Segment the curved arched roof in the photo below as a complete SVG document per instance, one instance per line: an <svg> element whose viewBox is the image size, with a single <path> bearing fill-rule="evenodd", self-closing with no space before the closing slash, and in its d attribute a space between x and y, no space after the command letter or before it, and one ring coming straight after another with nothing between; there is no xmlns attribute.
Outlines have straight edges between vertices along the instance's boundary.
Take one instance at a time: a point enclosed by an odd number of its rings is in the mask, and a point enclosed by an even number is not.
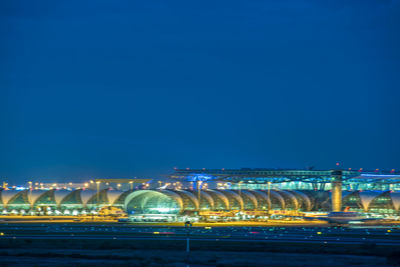
<svg viewBox="0 0 400 267"><path fill-rule="evenodd" d="M137 190L139 191L134 191L127 195L124 201L124 206L126 210L127 207L129 202L134 198L147 193L152 192L154 191L152 190Z"/></svg>
<svg viewBox="0 0 400 267"><path fill-rule="evenodd" d="M382 191L361 191L363 192L359 192L359 196L361 201L362 207L363 205L364 210L368 210L369 206L373 199L374 199L383 193Z"/></svg>
<svg viewBox="0 0 400 267"><path fill-rule="evenodd" d="M269 194L274 197L280 202L282 209L285 209L286 207L286 203L283 197L281 196L283 195L281 195L274 190L270 190Z"/></svg>
<svg viewBox="0 0 400 267"><path fill-rule="evenodd" d="M195 209L199 209L200 206L199 201L197 198L192 192L184 190L176 190L175 192L179 194L183 194L184 195L191 200L193 204L195 207Z"/></svg>
<svg viewBox="0 0 400 267"><path fill-rule="evenodd" d="M183 201L181 197L175 192L168 190L160 190L156 192L167 195L173 198L178 204L181 209L184 208Z"/></svg>
<svg viewBox="0 0 400 267"><path fill-rule="evenodd" d="M400 192L392 192L391 191L390 196L392 200L393 205L396 211L397 209L397 212L400 208Z"/></svg>
<svg viewBox="0 0 400 267"><path fill-rule="evenodd" d="M81 200L83 205L86 206L90 199L96 195L97 191L93 190L81 190L80 194Z"/></svg>
<svg viewBox="0 0 400 267"><path fill-rule="evenodd" d="M205 191L211 193L211 195L214 194L224 203L226 209L230 209L229 199L225 195L220 192L216 190L213 190L209 189Z"/></svg>
<svg viewBox="0 0 400 267"><path fill-rule="evenodd" d="M255 209L259 208L258 207L258 201L256 197L253 193L252 191L246 190L242 190L241 194L242 193L245 196L249 198L252 202Z"/></svg>
<svg viewBox="0 0 400 267"><path fill-rule="evenodd" d="M3 205L7 205L9 202L20 194L26 192L27 190L20 191L16 190L4 190L2 191L1 192L1 196Z"/></svg>
<svg viewBox="0 0 400 267"><path fill-rule="evenodd" d="M27 191L28 200L31 205L34 205L37 200L43 195L49 192L49 190L30 190L32 191Z"/></svg>
<svg viewBox="0 0 400 267"><path fill-rule="evenodd" d="M125 191L111 190L107 190L106 194L107 196L108 202L110 205L114 205L115 203L124 192Z"/></svg>
<svg viewBox="0 0 400 267"><path fill-rule="evenodd" d="M299 204L297 199L295 195L289 191L283 190L279 190L281 191L275 191L278 193L282 195L282 196L286 196L287 198L291 199L291 200L293 203L295 207L295 209L298 209L299 208Z"/></svg>
<svg viewBox="0 0 400 267"><path fill-rule="evenodd" d="M70 194L76 191L71 191L63 189L60 190L54 190L54 199L56 203L57 206L61 205L62 201Z"/></svg>
<svg viewBox="0 0 400 267"><path fill-rule="evenodd" d="M271 201L270 199L265 191L257 190L253 190L252 193L256 196L263 199L267 202L268 208L269 209L271 209L272 205L271 206Z"/></svg>
<svg viewBox="0 0 400 267"><path fill-rule="evenodd" d="M234 199L239 203L240 207L240 209L243 209L244 207L244 203L242 198L239 194L232 190L217 190L220 192L223 194L224 194L228 197L230 197Z"/></svg>
<svg viewBox="0 0 400 267"><path fill-rule="evenodd" d="M295 194L296 194L301 197L306 205L305 209L308 211L311 210L312 206L311 200L310 200L309 196L308 196L304 193L300 191L292 191L294 195Z"/></svg>
<svg viewBox="0 0 400 267"><path fill-rule="evenodd" d="M200 198L202 199L206 199L208 202L211 208L214 209L215 205L215 204L214 200L210 194L203 190L201 190L200 194ZM201 203L201 200L200 201Z"/></svg>
<svg viewBox="0 0 400 267"><path fill-rule="evenodd" d="M180 208L181 210L183 207L183 202L181 197L176 193L169 190L140 190L138 191L134 191L128 195L125 199L125 207L126 209L128 205L130 201L131 201L136 197L147 194L154 195L163 195L168 196L172 198L176 201Z"/></svg>

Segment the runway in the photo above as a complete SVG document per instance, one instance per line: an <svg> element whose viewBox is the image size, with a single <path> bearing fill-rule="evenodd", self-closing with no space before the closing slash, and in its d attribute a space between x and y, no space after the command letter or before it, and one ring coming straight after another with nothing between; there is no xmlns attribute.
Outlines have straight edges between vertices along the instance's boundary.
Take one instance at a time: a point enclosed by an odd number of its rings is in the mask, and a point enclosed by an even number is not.
<svg viewBox="0 0 400 267"><path fill-rule="evenodd" d="M80 224L67 223L65 224L0 224L0 239L40 239L97 240L139 240L156 241L160 240L167 241L185 241L188 235L192 241L211 242L235 242L288 243L331 244L351 244L355 245L370 244L389 246L400 246L400 229L396 226L388 226L379 228L369 227L355 227L351 228L335 227L232 227L193 227L187 230L185 227L171 226L154 226L114 225Z"/></svg>
<svg viewBox="0 0 400 267"><path fill-rule="evenodd" d="M281 238L250 239L228 238L206 238L194 237L189 240L196 241L219 242L241 242L245 243L250 242L277 243L303 243L326 244L337 244L335 245L345 244L349 245L350 244L355 245L370 244L390 246L398 246L400 245L399 241L392 240L378 239L373 240L347 239L339 240L324 238L318 238L312 239L306 238L302 239L290 238L287 237ZM47 240L54 239L61 240L59 239L92 240L132 240L139 241L143 240L152 241L157 241L161 240L168 241L186 241L186 238L182 237L122 237L100 236L59 236L55 235L53 236L13 236L1 237L4 239L38 239Z"/></svg>

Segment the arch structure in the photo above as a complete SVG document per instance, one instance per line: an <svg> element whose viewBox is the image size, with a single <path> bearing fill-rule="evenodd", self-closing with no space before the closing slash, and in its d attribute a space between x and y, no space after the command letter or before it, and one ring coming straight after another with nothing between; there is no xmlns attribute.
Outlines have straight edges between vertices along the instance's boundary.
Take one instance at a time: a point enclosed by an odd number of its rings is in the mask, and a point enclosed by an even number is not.
<svg viewBox="0 0 400 267"><path fill-rule="evenodd" d="M53 189L51 190L4 190L0 191L0 214L39 215L76 215L92 213L96 214L99 209L104 206L114 206L122 208L123 206L123 198L127 196L128 192L112 190L101 190L98 192L95 190L81 190L83 189L69 190L61 189L59 190Z"/></svg>
<svg viewBox="0 0 400 267"><path fill-rule="evenodd" d="M356 191L348 193L344 196L342 201L344 207L348 207L351 209L349 210L360 211L378 213L392 214L396 213L396 214L400 213L400 192L384 191Z"/></svg>
<svg viewBox="0 0 400 267"><path fill-rule="evenodd" d="M294 210L310 210L312 206L312 199L307 194L300 192L272 190L268 192L265 190L226 190L209 189L200 191L184 190L140 190L132 192L125 198L124 208L130 214L180 214L189 212L210 211L261 210L276 209L281 210L289 207Z"/></svg>
<svg viewBox="0 0 400 267"><path fill-rule="evenodd" d="M72 190L0 190L0 214L25 214L38 213L48 215L74 215L94 213L104 206L111 206L123 209L130 214L175 214L196 213L204 211L264 211L268 210L329 211L330 196L328 192L308 190L229 190L209 189L200 191L187 189L181 190L137 190L133 191L101 190L84 190L80 189ZM394 214L400 214L400 192L384 191L343 191L343 207L350 207L350 210Z"/></svg>

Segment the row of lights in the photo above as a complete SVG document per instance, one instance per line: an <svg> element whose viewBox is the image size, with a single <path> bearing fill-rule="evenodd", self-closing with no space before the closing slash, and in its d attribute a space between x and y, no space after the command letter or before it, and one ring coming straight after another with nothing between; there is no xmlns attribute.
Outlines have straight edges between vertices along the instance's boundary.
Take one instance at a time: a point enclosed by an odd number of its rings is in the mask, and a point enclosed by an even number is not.
<svg viewBox="0 0 400 267"><path fill-rule="evenodd" d="M67 189L73 186L73 183L71 182L70 181L66 187L66 184L56 184L58 183L48 184L36 182L34 184L32 181L28 181L28 186L29 190L31 190L36 189L34 190L43 189L61 189L59 188ZM89 183L87 182L83 184L82 188L85 189L89 187L89 184L96 184L98 188L99 187L101 183L100 181L96 181L90 180ZM8 184L7 182L3 182L3 188L7 190L8 188ZM133 181L129 181L130 186L132 191L133 189ZM150 185L149 184L145 183L141 184L146 188ZM122 184L118 183L117 185L118 189L121 188ZM12 186L10 187L14 189L19 188L16 186ZM109 185L109 181L104 184ZM81 187L77 187L78 190Z"/></svg>
<svg viewBox="0 0 400 267"><path fill-rule="evenodd" d="M390 173L394 173L395 171L395 169L391 169ZM374 172L379 172L379 168L378 168L374 170L376 171ZM338 166L341 164L338 162L337 161L336 166ZM363 172L363 168L359 168L360 173L362 170ZM175 170L178 170L178 168L176 167L172 168ZM205 169L207 168L202 168L203 171L207 170ZM353 170L351 169L353 168L348 168L349 171ZM226 169L224 168L220 169L223 171ZM186 170L190 170L190 168L186 168Z"/></svg>
<svg viewBox="0 0 400 267"><path fill-rule="evenodd" d="M391 169L390 173L394 173L395 171L395 169ZM378 172L379 172L379 170L381 169L377 168L373 171ZM359 168L359 170L357 171L362 172L363 170L363 168ZM337 161L336 166L338 166L341 164L338 162ZM353 170L351 169L353 168L348 168L349 171Z"/></svg>

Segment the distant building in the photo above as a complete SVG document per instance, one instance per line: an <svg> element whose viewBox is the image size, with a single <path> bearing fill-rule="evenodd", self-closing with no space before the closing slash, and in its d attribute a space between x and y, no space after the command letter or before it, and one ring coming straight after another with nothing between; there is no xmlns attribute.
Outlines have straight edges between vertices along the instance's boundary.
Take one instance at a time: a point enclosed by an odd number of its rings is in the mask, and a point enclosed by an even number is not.
<svg viewBox="0 0 400 267"><path fill-rule="evenodd" d="M178 181L185 181L194 182L194 186L198 182L216 182L229 188L234 189L267 189L268 183L272 189L299 190L317 190L326 191L332 189L331 184L334 170L313 170L273 169L251 168L243 168L241 169L177 169L168 176ZM360 190L387 190L400 191L400 174L394 170L388 171L365 171L361 169L359 170L342 170L342 180L343 190L355 191Z"/></svg>

